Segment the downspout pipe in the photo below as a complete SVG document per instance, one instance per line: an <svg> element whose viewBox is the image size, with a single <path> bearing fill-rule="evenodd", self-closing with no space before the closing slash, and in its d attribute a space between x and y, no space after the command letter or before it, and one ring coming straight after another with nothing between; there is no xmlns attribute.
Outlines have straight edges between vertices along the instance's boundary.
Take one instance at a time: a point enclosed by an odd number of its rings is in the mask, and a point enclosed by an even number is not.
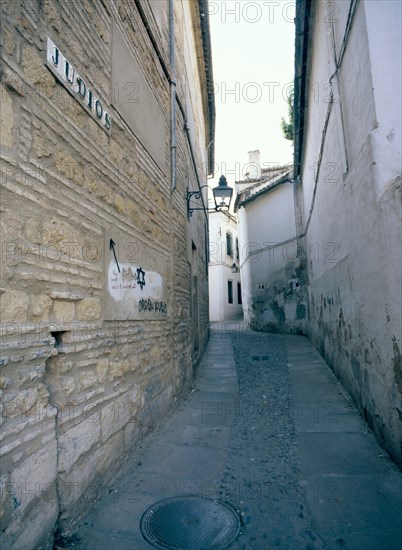
<svg viewBox="0 0 402 550"><path fill-rule="evenodd" d="M171 191L174 192L177 186L177 166L176 162L177 156L176 127L176 70L175 47L175 37L174 30L175 32L174 19L174 0L169 0L169 50L171 74L170 83L171 109L171 133L170 137L171 155Z"/></svg>
<svg viewBox="0 0 402 550"><path fill-rule="evenodd" d="M157 42L148 24L146 15L140 0L134 0L136 6L155 53L156 53L162 69L166 77L170 84L176 79L176 67L174 78L171 73L158 46ZM198 172L190 136L189 129L187 125L185 109L179 97L175 92L175 99L184 119L184 129L191 155L192 162L199 189L201 188L200 178ZM213 148L210 148L209 155L213 159ZM169 0L173 6L175 0ZM214 123L214 113L211 121ZM212 100L214 97L213 93L211 93ZM213 166L213 160L209 163ZM204 14L208 14L207 9ZM169 9L169 17L171 13ZM212 77L211 79L211 87L212 85ZM174 87L176 92L176 84ZM175 112L175 119L176 117L176 110ZM204 0L198 0L201 2ZM175 135L176 138L177 131Z"/></svg>

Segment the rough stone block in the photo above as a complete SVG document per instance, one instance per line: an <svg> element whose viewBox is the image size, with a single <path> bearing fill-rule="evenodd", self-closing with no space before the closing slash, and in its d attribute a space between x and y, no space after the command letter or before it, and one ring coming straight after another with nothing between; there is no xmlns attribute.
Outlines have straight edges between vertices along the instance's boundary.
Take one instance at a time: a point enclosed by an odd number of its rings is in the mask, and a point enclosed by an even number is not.
<svg viewBox="0 0 402 550"><path fill-rule="evenodd" d="M85 371L80 374L79 381L80 385L80 389L85 390L96 385L98 381L96 374L92 371Z"/></svg>
<svg viewBox="0 0 402 550"><path fill-rule="evenodd" d="M6 52L9 56L12 56L14 52L16 45L14 38L7 28L3 28L4 35L3 36L3 40L4 48Z"/></svg>
<svg viewBox="0 0 402 550"><path fill-rule="evenodd" d="M66 433L59 435L59 471L68 471L72 466L79 459L81 455L88 451L100 438L100 428L99 417L95 414L90 416L88 412L88 418L83 419L80 423L69 429Z"/></svg>
<svg viewBox="0 0 402 550"><path fill-rule="evenodd" d="M128 372L131 370L130 362L129 362L128 358L125 358L118 361L116 361L110 362L109 379L109 381L113 381L116 378L122 377L123 376Z"/></svg>
<svg viewBox="0 0 402 550"><path fill-rule="evenodd" d="M77 304L77 319L81 321L89 321L98 320L100 317L101 307L99 298L85 298Z"/></svg>
<svg viewBox="0 0 402 550"><path fill-rule="evenodd" d="M36 321L48 321L50 311L53 303L50 297L46 295L31 295L31 310L32 318Z"/></svg>
<svg viewBox="0 0 402 550"><path fill-rule="evenodd" d="M32 548L44 550L50 550L53 546L53 532L54 526L57 520L59 510L55 487L49 487L46 491L46 496L42 499L39 505L34 508L19 526L22 531L15 540L12 547L16 549L25 549Z"/></svg>
<svg viewBox="0 0 402 550"><path fill-rule="evenodd" d="M64 324L69 323L73 321L75 317L75 307L73 302L56 300L53 305L53 309L52 312L55 322L60 324Z"/></svg>
<svg viewBox="0 0 402 550"><path fill-rule="evenodd" d="M60 505L61 511L70 511L77 512L73 509L73 505L85 495L85 502L82 504L87 506L89 502L93 503L93 496L112 476L119 464L118 460L124 449L123 433L122 432L112 437L105 443L88 456L86 459L75 464L68 472L61 474L59 487ZM103 473L103 479L98 478L100 473Z"/></svg>
<svg viewBox="0 0 402 550"><path fill-rule="evenodd" d="M30 456L20 465L15 467L11 475L11 485L14 503L14 507L20 511L26 508L28 504L36 498L43 498L50 486L54 483L57 472L57 457L56 438L47 444L46 448L37 453Z"/></svg>
<svg viewBox="0 0 402 550"><path fill-rule="evenodd" d="M38 388L37 387L19 391L19 393L14 396L8 396L12 398L4 402L4 416L9 417L23 417L27 413L34 407L38 400L39 396Z"/></svg>
<svg viewBox="0 0 402 550"><path fill-rule="evenodd" d="M114 400L102 409L101 416L102 438L102 442L108 440L110 436L121 430L124 426L130 422L134 422L135 416L141 405L141 399L139 387L137 385L133 390L126 393Z"/></svg>
<svg viewBox="0 0 402 550"><path fill-rule="evenodd" d="M30 217L25 221L24 228L25 237L31 242L36 244L40 244L42 239L42 219L35 217Z"/></svg>
<svg viewBox="0 0 402 550"><path fill-rule="evenodd" d="M96 369L99 382L101 383L105 382L107 376L107 372L109 367L109 362L107 358L102 358L97 361L97 364Z"/></svg>
<svg viewBox="0 0 402 550"><path fill-rule="evenodd" d="M50 157L52 153L52 144L45 139L44 140L43 133L35 132L33 136L33 147L32 145L33 150L39 158L46 157Z"/></svg>
<svg viewBox="0 0 402 550"><path fill-rule="evenodd" d="M42 91L44 91L48 97L51 97L56 83L53 76L46 68L42 58L36 48L32 46L27 46L23 49L22 62L25 75L28 81L34 85L40 85Z"/></svg>
<svg viewBox="0 0 402 550"><path fill-rule="evenodd" d="M119 214L125 214L126 212L126 207L124 198L120 195L116 195L115 197L114 204L116 209Z"/></svg>
<svg viewBox="0 0 402 550"><path fill-rule="evenodd" d="M83 169L79 162L67 152L61 150L57 152L55 165L58 171L62 174L69 179L74 181L77 185L83 185L85 180L84 175ZM66 98L69 102L71 98L68 96ZM75 108L76 106L75 102L74 104Z"/></svg>
<svg viewBox="0 0 402 550"><path fill-rule="evenodd" d="M12 379L6 376L2 375L0 375L0 388L4 389L7 388L12 385L13 382Z"/></svg>
<svg viewBox="0 0 402 550"><path fill-rule="evenodd" d="M2 147L11 148L13 143L12 136L12 131L14 123L14 117L12 100L11 95L2 84L0 87L1 106L0 113L0 143Z"/></svg>
<svg viewBox="0 0 402 550"><path fill-rule="evenodd" d="M13 322L17 323L27 321L28 316L29 298L25 292L14 290L8 290L3 294L1 295L0 302L0 316L2 323Z"/></svg>
<svg viewBox="0 0 402 550"><path fill-rule="evenodd" d="M19 370L18 373L19 381L21 385L26 384L24 383L29 383L35 380L42 379L45 373L45 365L33 366L29 368L24 368Z"/></svg>
<svg viewBox="0 0 402 550"><path fill-rule="evenodd" d="M59 218L53 217L49 220L46 220L43 225L42 241L44 245L47 245L56 249L67 255L71 254L74 249L81 243L81 234L72 226ZM48 256L51 256L50 251Z"/></svg>

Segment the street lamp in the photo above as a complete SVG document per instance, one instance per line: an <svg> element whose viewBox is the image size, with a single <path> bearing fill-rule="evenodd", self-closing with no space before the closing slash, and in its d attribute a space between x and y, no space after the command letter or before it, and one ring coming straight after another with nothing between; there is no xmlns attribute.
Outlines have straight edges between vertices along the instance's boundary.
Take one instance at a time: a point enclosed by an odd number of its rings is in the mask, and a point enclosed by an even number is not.
<svg viewBox="0 0 402 550"><path fill-rule="evenodd" d="M228 186L226 178L223 174L219 180L219 185L212 189L215 203L215 210L223 210L221 209L229 210L230 205L233 193L233 189Z"/></svg>
<svg viewBox="0 0 402 550"><path fill-rule="evenodd" d="M203 206L198 207L196 206L194 207L190 205L191 199L199 200L202 196L201 192L203 188L208 187L208 185L204 185L197 191L187 191L187 211L188 217L191 217L194 210L203 210L207 212L229 210L232 197L233 193L233 189L227 185L227 181L225 176L221 175L218 186L214 187L212 190L213 195L215 204L215 208L211 209L206 208Z"/></svg>
<svg viewBox="0 0 402 550"><path fill-rule="evenodd" d="M238 265L237 267L236 263L233 263L231 267L232 274L233 273L237 273L239 270Z"/></svg>

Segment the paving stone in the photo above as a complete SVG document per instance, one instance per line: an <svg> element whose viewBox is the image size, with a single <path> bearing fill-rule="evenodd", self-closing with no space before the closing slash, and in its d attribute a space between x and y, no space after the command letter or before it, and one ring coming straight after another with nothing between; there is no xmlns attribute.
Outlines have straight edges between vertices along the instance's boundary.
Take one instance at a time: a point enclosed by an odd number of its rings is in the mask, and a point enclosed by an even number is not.
<svg viewBox="0 0 402 550"><path fill-rule="evenodd" d="M232 505L241 516L242 525L241 534L231 546L230 550L269 550L276 548L287 550L332 550L343 548L354 550L393 550L401 547L402 512L401 473L379 445L337 379L306 338L252 332L233 324L228 330L212 325L211 340L199 369L194 388L127 464L125 469L74 532L74 544L64 548L89 549L146 550L151 547L141 536L139 524L143 512L153 503L173 496L196 494L219 499Z"/></svg>

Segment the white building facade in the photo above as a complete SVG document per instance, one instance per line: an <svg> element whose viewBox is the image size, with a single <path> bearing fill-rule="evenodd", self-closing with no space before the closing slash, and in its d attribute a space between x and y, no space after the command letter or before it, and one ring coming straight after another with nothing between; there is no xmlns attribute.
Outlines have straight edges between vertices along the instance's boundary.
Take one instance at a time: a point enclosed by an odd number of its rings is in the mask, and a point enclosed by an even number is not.
<svg viewBox="0 0 402 550"><path fill-rule="evenodd" d="M238 182L236 205L239 216L239 235L242 252L248 245L248 252L241 262L245 319L247 325L258 330L304 333L311 339L348 391L380 442L398 464L402 463L401 287L400 283L401 251L401 58L401 3L390 1L354 0L334 3L298 0L296 14L294 141L295 150L293 171L264 179L264 170L256 181Z"/></svg>
<svg viewBox="0 0 402 550"><path fill-rule="evenodd" d="M375 2L366 0L333 3L336 13L329 17L327 3L318 1L310 2L299 0L297 4L296 31L295 118L295 174L298 208L297 230L305 255L309 315L307 329L308 335L348 390L380 441L397 461L402 465L402 447L401 292L400 278L401 258L401 50L401 3L390 1Z"/></svg>
<svg viewBox="0 0 402 550"><path fill-rule="evenodd" d="M237 229L237 218L229 212L217 211L209 214L209 294L210 298L209 309L210 321L227 321L241 318L243 313L242 302L242 293L239 268L240 262L240 253Z"/></svg>
<svg viewBox="0 0 402 550"><path fill-rule="evenodd" d="M259 178L237 182L236 187L237 194L235 206L239 221L239 239L241 254L241 277L243 288L243 297L244 319L247 325L254 330L300 334L305 332L306 304L303 271L298 252L298 245L295 239L296 229L295 203L291 169L290 165L261 170L259 157L254 150L249 153L251 163L255 164Z"/></svg>

